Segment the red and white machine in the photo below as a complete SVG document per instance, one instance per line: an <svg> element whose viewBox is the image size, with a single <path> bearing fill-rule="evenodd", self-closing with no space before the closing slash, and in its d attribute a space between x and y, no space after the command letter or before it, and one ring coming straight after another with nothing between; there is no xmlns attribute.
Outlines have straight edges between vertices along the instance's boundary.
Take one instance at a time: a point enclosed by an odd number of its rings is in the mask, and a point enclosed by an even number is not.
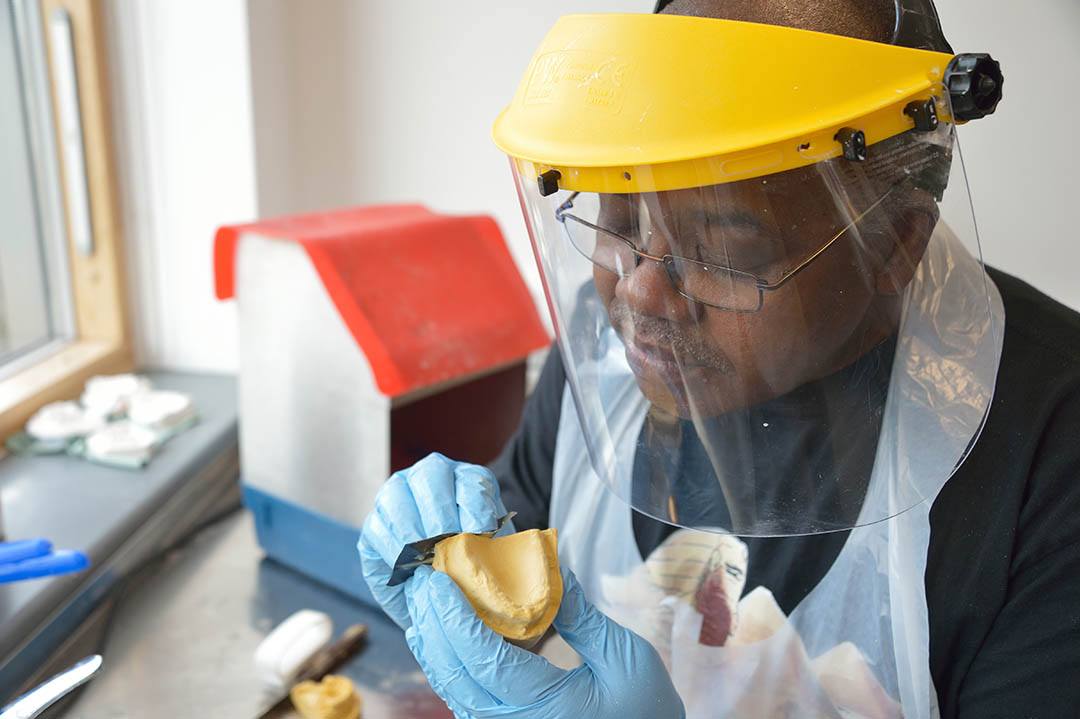
<svg viewBox="0 0 1080 719"><path fill-rule="evenodd" d="M433 451L481 464L492 460L517 425L525 397L525 359L550 341L496 223L487 216L445 216L418 205L389 205L294 216L218 229L215 246L216 295L221 299L236 298L239 308L241 459L247 504L254 510L261 543L270 555L355 594L366 594L354 554L355 534L383 480Z"/></svg>

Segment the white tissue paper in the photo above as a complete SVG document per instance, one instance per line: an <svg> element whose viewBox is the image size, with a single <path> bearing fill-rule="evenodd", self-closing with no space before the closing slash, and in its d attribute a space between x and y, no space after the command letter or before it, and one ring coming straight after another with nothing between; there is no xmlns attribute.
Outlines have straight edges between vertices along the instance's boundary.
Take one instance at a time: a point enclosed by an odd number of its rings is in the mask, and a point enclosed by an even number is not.
<svg viewBox="0 0 1080 719"><path fill-rule="evenodd" d="M767 588L758 586L744 595L748 556L746 545L736 537L679 529L671 535L641 564L624 577L602 576L603 606L612 618L652 642L668 667L675 687L688 705L710 707L711 715L745 719L781 719L792 716L810 716L820 719L901 719L900 706L886 693L860 649L847 641L812 659L797 631ZM747 687L761 687L760 691L747 691Z"/></svg>

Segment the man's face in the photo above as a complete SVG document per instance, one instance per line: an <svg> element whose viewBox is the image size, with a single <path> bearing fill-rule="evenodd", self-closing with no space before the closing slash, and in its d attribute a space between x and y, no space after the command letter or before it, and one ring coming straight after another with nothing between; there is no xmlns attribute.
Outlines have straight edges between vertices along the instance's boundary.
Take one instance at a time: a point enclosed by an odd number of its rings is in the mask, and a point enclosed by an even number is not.
<svg viewBox="0 0 1080 719"><path fill-rule="evenodd" d="M625 345L627 359L644 394L657 408L684 418L714 416L772 399L848 365L891 333L895 326L895 294L881 291L881 277L890 257L895 263L901 228L913 215L899 212L889 196L857 223L850 224L880 198L861 192L836 192L838 179L827 182L819 168L811 167L738 183L643 195L605 195L601 200L598 224L629 238L638 249L653 256L673 255L742 271L773 284L840 233L841 237L804 269L776 290L765 291L759 311L732 311L695 302L679 292L664 263L644 259L620 275L595 265L594 280L613 326ZM928 236L933 223L928 220L913 230ZM716 273L717 282L729 282L724 273ZM907 264L917 264L919 257L909 257Z"/></svg>

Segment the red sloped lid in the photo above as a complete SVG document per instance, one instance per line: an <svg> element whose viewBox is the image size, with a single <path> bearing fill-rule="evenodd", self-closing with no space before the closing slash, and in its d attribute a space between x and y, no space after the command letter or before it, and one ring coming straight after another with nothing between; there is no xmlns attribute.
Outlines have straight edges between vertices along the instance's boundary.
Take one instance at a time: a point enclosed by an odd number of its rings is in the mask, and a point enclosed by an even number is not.
<svg viewBox="0 0 1080 719"><path fill-rule="evenodd" d="M233 298L235 291L235 252L238 239L245 233L296 241L304 247L336 308L371 365L378 388L387 396L397 396L448 380L477 373L518 360L550 342L496 223L488 216L443 216L418 205L385 205L286 217L250 224L221 227L216 233L214 255L216 295L220 299Z"/></svg>

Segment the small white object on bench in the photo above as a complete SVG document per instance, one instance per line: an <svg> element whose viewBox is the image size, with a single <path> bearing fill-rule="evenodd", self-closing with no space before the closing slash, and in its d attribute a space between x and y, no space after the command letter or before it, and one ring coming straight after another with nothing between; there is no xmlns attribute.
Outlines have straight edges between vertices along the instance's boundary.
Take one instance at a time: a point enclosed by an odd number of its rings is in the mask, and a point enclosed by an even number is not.
<svg viewBox="0 0 1080 719"><path fill-rule="evenodd" d="M329 643L333 632L333 622L327 614L305 608L293 614L276 627L258 646L254 655L255 668L260 680L269 687L278 690L288 690L304 664L317 652Z"/></svg>

